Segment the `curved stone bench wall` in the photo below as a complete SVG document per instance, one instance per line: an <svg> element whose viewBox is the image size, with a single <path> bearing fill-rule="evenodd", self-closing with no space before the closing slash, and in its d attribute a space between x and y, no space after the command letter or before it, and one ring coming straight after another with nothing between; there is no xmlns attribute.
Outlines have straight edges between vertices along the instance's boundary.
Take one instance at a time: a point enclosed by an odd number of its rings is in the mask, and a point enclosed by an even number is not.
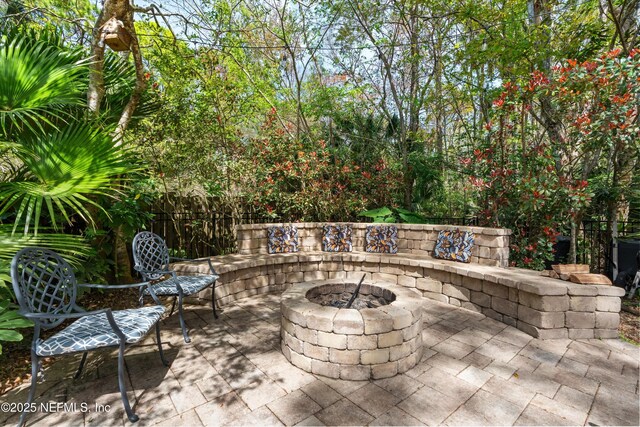
<svg viewBox="0 0 640 427"><path fill-rule="evenodd" d="M300 252L292 254L263 254L241 255L237 254L215 257L213 264L220 276L215 292L218 304L222 306L236 300L264 293L284 290L298 283L316 280L347 278L359 279L366 272L366 280L380 281L417 289L425 297L476 311L515 327L537 338L613 338L618 336L619 313L624 289L600 285L581 285L541 276L534 271L501 268L474 264L465 264L438 260L415 254L384 255L380 254L353 253ZM208 274L208 262L204 259L199 262L176 264L175 269L184 274ZM204 304L210 301L210 288L200 295Z"/></svg>

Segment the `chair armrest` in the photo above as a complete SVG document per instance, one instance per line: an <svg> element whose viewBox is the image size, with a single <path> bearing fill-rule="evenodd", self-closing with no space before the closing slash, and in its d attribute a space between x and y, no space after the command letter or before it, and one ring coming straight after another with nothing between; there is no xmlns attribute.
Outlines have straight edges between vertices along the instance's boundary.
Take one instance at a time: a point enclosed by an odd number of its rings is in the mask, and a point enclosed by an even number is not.
<svg viewBox="0 0 640 427"><path fill-rule="evenodd" d="M71 313L52 314L48 313L41 313L25 312L21 311L18 313L26 318L36 320L43 320L55 318L56 319L68 319L84 317L90 315L102 314L104 313L111 312L110 308L96 310Z"/></svg>
<svg viewBox="0 0 640 427"><path fill-rule="evenodd" d="M127 284L120 285L88 284L77 284L78 287L82 287L100 289L119 289L136 288L149 285L149 282L139 282L141 283Z"/></svg>
<svg viewBox="0 0 640 427"><path fill-rule="evenodd" d="M138 283L119 285L113 285L91 284L77 284L78 287L82 287L94 289L119 289L140 288L146 286L152 298L156 304L161 305L162 304L155 293L152 286L150 282L142 282Z"/></svg>
<svg viewBox="0 0 640 427"><path fill-rule="evenodd" d="M211 259L209 256L208 261L209 267L212 274L217 276L216 281L218 277L219 279L219 275L215 270L211 261Z"/></svg>
<svg viewBox="0 0 640 427"><path fill-rule="evenodd" d="M201 262L202 260L202 258L197 259L193 259L174 257L170 257L169 260L171 262L175 261L192 262Z"/></svg>

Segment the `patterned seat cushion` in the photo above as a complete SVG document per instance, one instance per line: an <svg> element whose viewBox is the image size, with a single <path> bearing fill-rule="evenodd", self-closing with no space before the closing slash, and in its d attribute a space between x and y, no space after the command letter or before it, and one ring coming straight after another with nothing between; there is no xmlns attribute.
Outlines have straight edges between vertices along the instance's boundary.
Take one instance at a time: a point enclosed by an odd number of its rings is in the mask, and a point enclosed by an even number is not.
<svg viewBox="0 0 640 427"><path fill-rule="evenodd" d="M324 251L331 252L352 252L352 230L351 225L323 225L323 238L322 242Z"/></svg>
<svg viewBox="0 0 640 427"><path fill-rule="evenodd" d="M376 225L374 226L367 226L365 237L366 237L366 252L379 253L386 253L397 254L397 227L384 225Z"/></svg>
<svg viewBox="0 0 640 427"><path fill-rule="evenodd" d="M269 254L280 253L287 253L298 252L298 229L294 226L274 226L268 228L268 245L267 249Z"/></svg>
<svg viewBox="0 0 640 427"><path fill-rule="evenodd" d="M183 290L185 296L193 295L199 292L214 283L218 277L217 275L203 275L201 276L179 276L170 278L152 285L155 294L164 296L169 295L178 295L176 284L180 284ZM143 290L144 295L149 295L149 289L146 286Z"/></svg>
<svg viewBox="0 0 640 427"><path fill-rule="evenodd" d="M109 324L106 314L103 313L80 318L64 329L46 340L38 342L36 351L39 356L50 356L91 350L104 347L119 345L119 339ZM113 315L117 325L125 335L127 343L135 343L145 336L160 318L165 310L163 306L149 306L136 309L114 311Z"/></svg>
<svg viewBox="0 0 640 427"><path fill-rule="evenodd" d="M468 263L470 262L471 252L474 242L474 234L471 232L463 232L458 229L454 230L441 230L438 235L434 252L434 257L446 260L450 260Z"/></svg>

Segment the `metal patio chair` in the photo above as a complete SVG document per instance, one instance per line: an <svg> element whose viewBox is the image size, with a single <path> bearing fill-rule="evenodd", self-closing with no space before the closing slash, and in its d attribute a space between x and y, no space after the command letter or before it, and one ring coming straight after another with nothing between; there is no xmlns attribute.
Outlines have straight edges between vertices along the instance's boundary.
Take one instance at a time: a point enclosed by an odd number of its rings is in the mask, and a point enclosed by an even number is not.
<svg viewBox="0 0 640 427"><path fill-rule="evenodd" d="M39 358L82 352L82 358L75 379L79 378L85 364L88 351L106 347L119 347L118 362L118 383L124 408L130 421L135 422L140 418L132 411L126 392L124 372L125 367L124 352L126 345L139 342L155 324L157 342L160 358L165 366L169 365L164 356L160 336L159 321L165 309L155 295L151 294L158 305L139 308L113 311L109 308L91 311L87 311L76 305L77 291L79 287L108 289L118 289L136 287L149 287L148 283L129 285L110 285L78 284L71 266L58 253L42 248L26 248L19 251L14 257L11 264L11 275L13 287L22 315L34 322L34 335L31 347L32 371L31 387L28 395L27 408L34 399L40 365ZM67 327L44 340L40 338L41 330L51 329L69 319L77 319ZM23 426L27 412L22 412L18 425Z"/></svg>
<svg viewBox="0 0 640 427"><path fill-rule="evenodd" d="M195 261L181 258L170 257L168 248L163 238L152 232L146 231L137 234L133 240L133 247L134 269L140 273L144 281L152 282L151 287L157 296L173 296L174 300L172 306L170 316L173 314L177 300L178 304L179 318L185 343L190 343L183 314L183 297L194 295L211 286L211 300L214 318L218 318L215 305L215 283L219 276L215 271L209 257L208 261L211 274L196 276L185 276L179 275L174 271L169 269L169 262L174 261ZM140 288L140 303L142 304L144 296L149 295L149 290ZM166 275L170 275L168 279L162 280Z"/></svg>

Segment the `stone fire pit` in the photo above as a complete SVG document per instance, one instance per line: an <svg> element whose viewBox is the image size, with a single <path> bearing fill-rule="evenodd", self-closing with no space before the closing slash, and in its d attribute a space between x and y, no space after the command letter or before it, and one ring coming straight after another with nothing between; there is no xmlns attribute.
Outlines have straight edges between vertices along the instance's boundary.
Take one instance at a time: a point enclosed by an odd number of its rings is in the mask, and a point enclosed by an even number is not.
<svg viewBox="0 0 640 427"><path fill-rule="evenodd" d="M348 299L357 286L358 280L341 279L298 283L282 294L281 307L281 343L283 354L294 365L308 372L328 377L355 380L386 378L407 371L417 364L422 355L422 320L421 297L416 291L391 284L364 282L361 287L359 297L352 306L361 308L337 308L330 305Z"/></svg>

